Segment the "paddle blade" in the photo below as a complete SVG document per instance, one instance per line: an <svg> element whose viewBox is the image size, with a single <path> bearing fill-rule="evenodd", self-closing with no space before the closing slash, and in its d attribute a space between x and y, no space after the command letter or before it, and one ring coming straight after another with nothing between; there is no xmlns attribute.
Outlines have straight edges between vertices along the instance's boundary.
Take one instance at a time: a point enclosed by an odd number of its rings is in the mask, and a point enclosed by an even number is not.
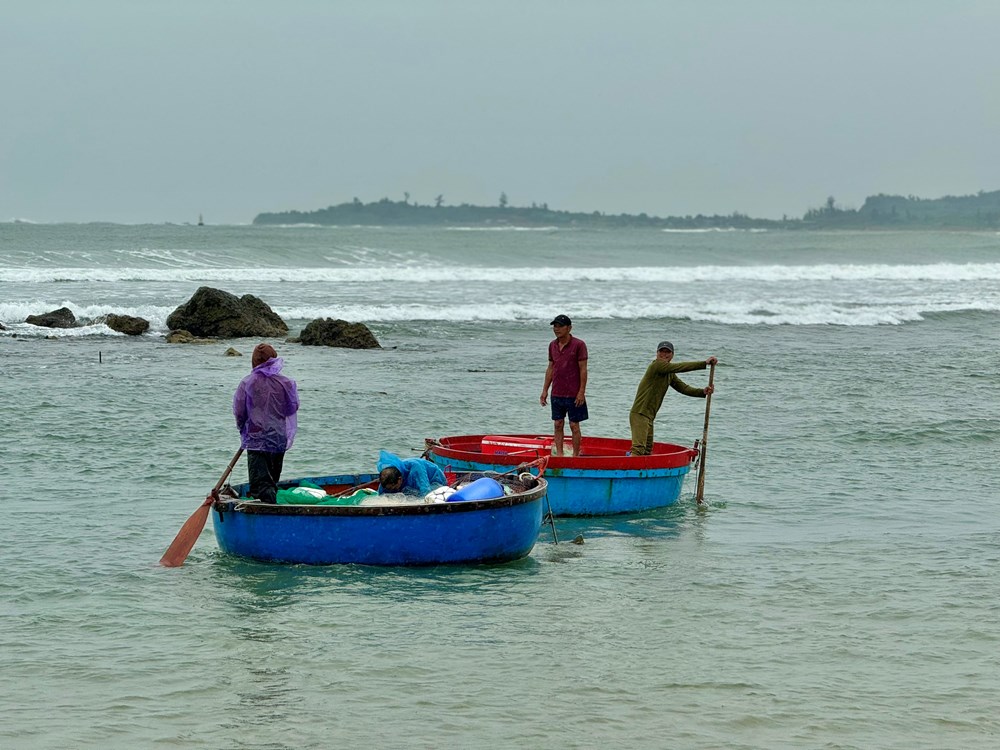
<svg viewBox="0 0 1000 750"><path fill-rule="evenodd" d="M162 566L169 567L177 567L183 564L205 526L213 500L210 495L205 501L184 523L173 541L159 561Z"/></svg>

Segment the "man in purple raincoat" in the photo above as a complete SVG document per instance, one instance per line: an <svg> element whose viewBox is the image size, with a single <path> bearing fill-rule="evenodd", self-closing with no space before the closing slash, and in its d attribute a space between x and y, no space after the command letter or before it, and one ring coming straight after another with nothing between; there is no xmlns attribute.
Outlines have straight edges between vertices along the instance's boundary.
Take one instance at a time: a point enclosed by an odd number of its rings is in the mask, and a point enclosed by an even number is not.
<svg viewBox="0 0 1000 750"><path fill-rule="evenodd" d="M265 503L276 503L277 484L282 470L284 454L292 445L296 431L299 400L295 381L279 373L284 363L270 344L260 343L254 350L252 356L252 372L241 380L234 396L233 410L241 437L241 445L247 452L250 489L249 495Z"/></svg>

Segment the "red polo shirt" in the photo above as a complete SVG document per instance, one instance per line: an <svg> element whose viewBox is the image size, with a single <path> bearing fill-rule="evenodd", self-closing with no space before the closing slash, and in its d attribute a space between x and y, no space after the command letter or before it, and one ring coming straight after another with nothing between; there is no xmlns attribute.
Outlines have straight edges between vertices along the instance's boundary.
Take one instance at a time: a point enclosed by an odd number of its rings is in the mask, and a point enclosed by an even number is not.
<svg viewBox="0 0 1000 750"><path fill-rule="evenodd" d="M569 342L561 350L558 340L554 339L550 342L548 356L553 365L551 392L552 397L576 397L580 387L580 377L579 362L588 359L587 347L584 341L571 335Z"/></svg>

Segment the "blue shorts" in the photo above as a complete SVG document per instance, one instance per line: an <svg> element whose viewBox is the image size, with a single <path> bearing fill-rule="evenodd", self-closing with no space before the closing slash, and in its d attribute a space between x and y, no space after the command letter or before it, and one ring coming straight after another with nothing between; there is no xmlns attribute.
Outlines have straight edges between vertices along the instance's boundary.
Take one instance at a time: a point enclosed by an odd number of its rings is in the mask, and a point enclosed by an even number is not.
<svg viewBox="0 0 1000 750"><path fill-rule="evenodd" d="M589 415L586 401L578 407L575 404L575 397L557 397L553 396L550 400L552 420L557 421L563 420L568 415L570 423L577 423L587 420Z"/></svg>

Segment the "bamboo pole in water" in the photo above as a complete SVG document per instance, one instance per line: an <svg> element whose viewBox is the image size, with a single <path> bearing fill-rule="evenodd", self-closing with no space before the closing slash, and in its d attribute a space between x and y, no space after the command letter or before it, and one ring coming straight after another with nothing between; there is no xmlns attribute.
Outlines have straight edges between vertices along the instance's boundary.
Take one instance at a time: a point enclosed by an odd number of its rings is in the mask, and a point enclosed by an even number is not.
<svg viewBox="0 0 1000 750"><path fill-rule="evenodd" d="M709 420L712 394L710 393L706 395L706 404L703 434L700 447L699 460L699 469L696 496L696 501L698 505L703 504L706 462L707 452ZM710 365L709 387L714 386L715 363Z"/></svg>

